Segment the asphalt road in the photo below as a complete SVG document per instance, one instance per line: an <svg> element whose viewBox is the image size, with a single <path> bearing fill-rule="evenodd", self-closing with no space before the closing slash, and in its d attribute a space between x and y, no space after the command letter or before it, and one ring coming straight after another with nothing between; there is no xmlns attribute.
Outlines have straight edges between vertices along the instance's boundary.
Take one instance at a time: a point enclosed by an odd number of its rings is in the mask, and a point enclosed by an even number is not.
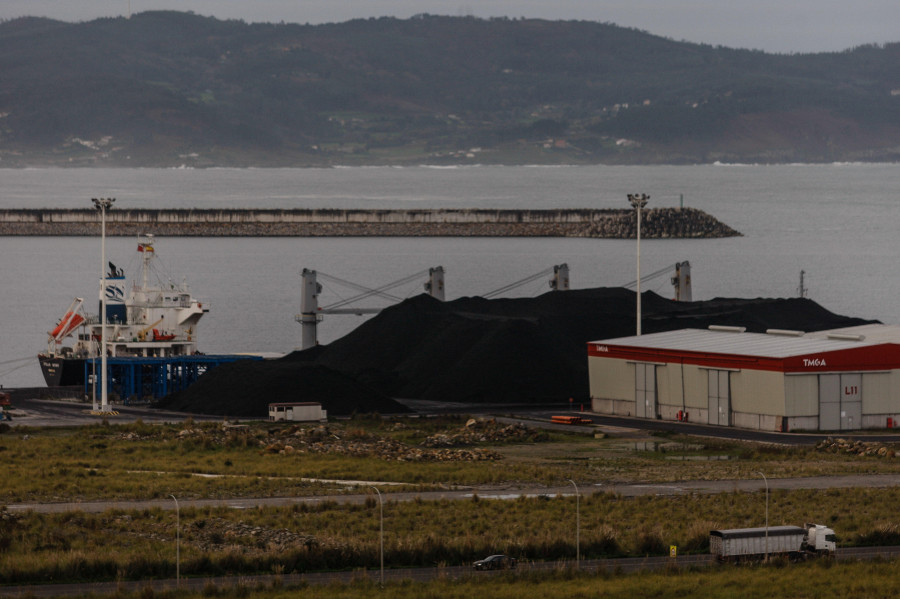
<svg viewBox="0 0 900 599"><path fill-rule="evenodd" d="M643 419L604 415L588 412L569 412L569 406L495 404L491 405L406 400L402 403L423 414L457 413L525 420L531 425L549 429L578 430L585 432L608 429L617 435L636 436L659 432L677 433L689 435L787 445L811 445L832 436L878 442L900 442L900 429L895 433L871 433L865 430L843 433L787 433L759 431L686 422ZM168 412L143 405L129 406L116 404L111 407L117 413L104 416L92 414L90 403L62 400L20 399L14 402L13 421L8 423L12 426L73 426L100 422L105 418L111 423L127 423L137 421L178 423L190 418L196 421L222 421L222 416ZM575 414L590 420L594 424L577 426L550 423L550 418L554 415Z"/></svg>
<svg viewBox="0 0 900 599"><path fill-rule="evenodd" d="M305 584L317 585L367 580L373 583L404 581L427 582L441 577L453 579L477 579L509 574L515 576L521 573L567 568L577 568L587 572L630 572L717 566L718 562L709 554L670 557L648 557L584 560L576 564L575 560L548 562L520 562L515 571L489 571L477 572L470 566L431 567L425 568L387 568L382 571L377 569L280 575L267 575L108 582L69 584L27 585L0 587L0 593L4 597L60 597L86 594L113 595L120 591L133 592L148 588L158 592L180 588L200 591L213 585L220 590L241 587L250 588ZM834 558L842 560L890 559L900 555L900 547L840 548Z"/></svg>
<svg viewBox="0 0 900 599"><path fill-rule="evenodd" d="M119 404L111 405L111 414L92 414L92 404L70 400L48 399L18 399L13 402L11 413L13 420L7 423L13 428L26 426L31 427L76 426L101 423L105 419L110 423L130 423L140 420L149 423L180 423L191 417L196 421L223 421L223 416L198 415L159 410L143 405L127 406Z"/></svg>
<svg viewBox="0 0 900 599"><path fill-rule="evenodd" d="M757 479L743 480L731 479L727 480L693 480L662 483L595 484L578 486L581 497L599 493L610 492L622 497L725 493L737 491L764 491L764 481ZM458 500L472 499L477 493L479 499L510 500L522 497L550 497L575 495L572 485L561 487L494 485L431 491L394 491L384 494L387 502ZM315 504L327 501L345 504L363 504L372 495L365 493L351 493L296 497L259 497L224 499L179 499L180 507L226 507L236 509L287 506L298 504ZM888 488L900 486L900 474L860 475L851 475L777 479L768 479L768 489ZM133 500L38 503L34 502L6 504L6 509L12 512L32 511L46 513L76 511L99 513L109 509L138 510L153 508L168 510L176 509L172 499ZM372 481L327 481L360 487L377 486L384 491L383 483Z"/></svg>
<svg viewBox="0 0 900 599"><path fill-rule="evenodd" d="M631 430L638 430L652 433L657 432L675 433L696 436L786 445L813 445L825 439L838 437L848 439L878 442L900 443L900 429L895 433L871 433L867 431L859 431L836 433L794 433L770 432L677 421L643 419L603 415L587 412L577 412L579 417L591 420L594 426ZM537 409L517 411L517 415L526 415L541 420L549 420L553 414L573 414L560 410ZM568 425L556 425L563 428Z"/></svg>

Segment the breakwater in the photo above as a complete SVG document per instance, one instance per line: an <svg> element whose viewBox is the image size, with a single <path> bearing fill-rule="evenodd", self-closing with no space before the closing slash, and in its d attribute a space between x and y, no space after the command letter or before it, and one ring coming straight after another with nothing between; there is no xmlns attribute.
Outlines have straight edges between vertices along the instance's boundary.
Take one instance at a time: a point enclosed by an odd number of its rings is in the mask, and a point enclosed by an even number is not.
<svg viewBox="0 0 900 599"><path fill-rule="evenodd" d="M636 212L629 209L591 210L587 209L516 210L464 209L374 210L294 209L114 209L107 212L107 236L127 236L151 233L161 236L266 236L335 237L344 236L553 237L631 238L636 237ZM100 233L100 213L91 209L0 209L0 236L94 236ZM739 236L738 232L701 210L689 208L655 208L642 211L641 234L643 238L705 238Z"/></svg>

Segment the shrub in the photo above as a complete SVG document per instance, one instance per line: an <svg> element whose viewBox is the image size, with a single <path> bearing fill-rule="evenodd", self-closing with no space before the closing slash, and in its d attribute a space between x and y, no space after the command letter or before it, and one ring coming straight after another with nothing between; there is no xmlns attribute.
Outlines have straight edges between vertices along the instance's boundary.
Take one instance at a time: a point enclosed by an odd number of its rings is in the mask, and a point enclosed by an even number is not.
<svg viewBox="0 0 900 599"><path fill-rule="evenodd" d="M622 549L618 540L616 531L612 528L608 526L602 526L597 535L586 544L583 549L586 555L610 557L622 554Z"/></svg>
<svg viewBox="0 0 900 599"><path fill-rule="evenodd" d="M662 555L667 553L668 549L667 545L663 540L662 533L659 529L644 527L637 534L635 549L636 553L644 555Z"/></svg>
<svg viewBox="0 0 900 599"><path fill-rule="evenodd" d="M693 522L689 525L682 543L682 547L686 553L705 553L709 551L709 531L717 528L714 523L707 521Z"/></svg>
<svg viewBox="0 0 900 599"><path fill-rule="evenodd" d="M891 546L900 545L900 526L894 523L880 523L872 530L858 534L856 544L862 546Z"/></svg>
<svg viewBox="0 0 900 599"><path fill-rule="evenodd" d="M202 596L207 597L215 597L219 595L219 589L217 585L211 580L207 580L201 592Z"/></svg>

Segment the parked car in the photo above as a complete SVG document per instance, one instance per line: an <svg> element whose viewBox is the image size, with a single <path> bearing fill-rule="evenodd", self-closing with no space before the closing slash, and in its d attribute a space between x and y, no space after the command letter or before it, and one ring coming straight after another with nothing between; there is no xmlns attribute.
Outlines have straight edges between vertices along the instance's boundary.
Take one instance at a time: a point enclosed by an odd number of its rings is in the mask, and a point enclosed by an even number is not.
<svg viewBox="0 0 900 599"><path fill-rule="evenodd" d="M476 561L473 565L475 570L489 570L512 569L516 569L517 561L515 558L500 554L496 555L492 555L481 560Z"/></svg>

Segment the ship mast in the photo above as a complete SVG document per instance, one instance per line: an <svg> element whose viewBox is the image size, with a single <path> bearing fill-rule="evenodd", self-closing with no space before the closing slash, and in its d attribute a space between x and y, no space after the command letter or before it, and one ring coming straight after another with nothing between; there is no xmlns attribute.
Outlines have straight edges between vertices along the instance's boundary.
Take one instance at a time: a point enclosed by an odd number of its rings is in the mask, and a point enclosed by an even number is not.
<svg viewBox="0 0 900 599"><path fill-rule="evenodd" d="M798 288L798 296L801 298L806 298L808 295L808 290L805 285L805 270L800 270L800 280Z"/></svg>
<svg viewBox="0 0 900 599"><path fill-rule="evenodd" d="M154 241L152 234L144 234L138 237L138 245L137 249L141 254L141 272L140 277L136 279L133 285L132 298L133 321L141 323L145 325L152 322L149 290L150 278L150 264L153 258L155 250L153 245Z"/></svg>

